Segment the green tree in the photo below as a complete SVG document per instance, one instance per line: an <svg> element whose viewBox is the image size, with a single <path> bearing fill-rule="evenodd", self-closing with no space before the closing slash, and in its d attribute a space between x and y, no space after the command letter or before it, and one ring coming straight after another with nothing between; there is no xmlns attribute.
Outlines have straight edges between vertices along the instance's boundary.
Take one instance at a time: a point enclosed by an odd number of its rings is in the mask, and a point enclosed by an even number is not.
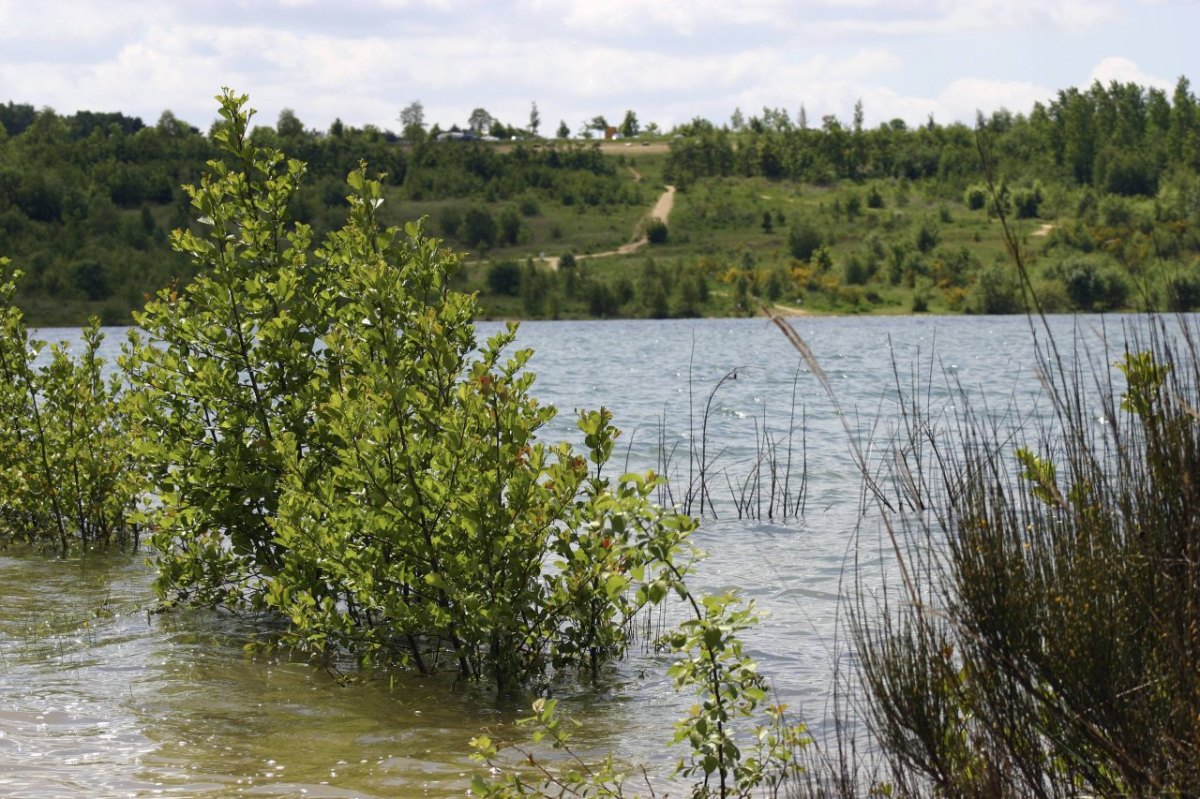
<svg viewBox="0 0 1200 799"><path fill-rule="evenodd" d="M401 110L398 119L401 125L402 136L411 141L419 141L424 137L425 129L425 116L423 104L419 100L415 100Z"/></svg>
<svg viewBox="0 0 1200 799"><path fill-rule="evenodd" d="M537 136L541 121L539 110L536 102L532 102L531 106L528 125L527 129L530 134L535 137Z"/></svg>
<svg viewBox="0 0 1200 799"><path fill-rule="evenodd" d="M487 273L487 284L491 293L512 296L516 296L521 292L522 284L522 275L519 265L514 261L507 260L494 263L489 266Z"/></svg>
<svg viewBox="0 0 1200 799"><path fill-rule="evenodd" d="M933 217L927 216L922 219L918 225L914 238L914 242L918 252L927 253L936 248L940 241L941 235L940 228L937 221Z"/></svg>
<svg viewBox="0 0 1200 799"><path fill-rule="evenodd" d="M626 111L622 122L619 128L620 133L627 138L631 138L637 136L640 130L638 119L634 111L630 109Z"/></svg>
<svg viewBox="0 0 1200 799"><path fill-rule="evenodd" d="M730 128L737 133L743 130L745 126L745 118L739 107L735 109L730 118Z"/></svg>
<svg viewBox="0 0 1200 799"><path fill-rule="evenodd" d="M493 247L497 243L498 228L495 220L491 214L486 208L479 206L473 206L464 213L462 224L462 237L470 246L485 249Z"/></svg>
<svg viewBox="0 0 1200 799"><path fill-rule="evenodd" d="M992 265L980 271L970 296L970 308L975 312L985 314L1011 314L1024 312L1025 308L1018 275L1015 269L1006 263Z"/></svg>
<svg viewBox="0 0 1200 799"><path fill-rule="evenodd" d="M500 240L505 244L514 245L520 242L523 228L521 215L515 208L506 207L500 212L499 227Z"/></svg>
<svg viewBox="0 0 1200 799"><path fill-rule="evenodd" d="M1018 190L1013 193L1013 206L1018 219L1034 218L1038 216L1043 199L1041 183L1036 183L1028 188Z"/></svg>
<svg viewBox="0 0 1200 799"><path fill-rule="evenodd" d="M816 227L807 218L794 223L789 232L788 243L789 251L793 257L801 261L809 261L814 253L822 244L822 236Z"/></svg>
<svg viewBox="0 0 1200 799"><path fill-rule="evenodd" d="M1125 196L1154 196L1158 186L1158 172L1156 167L1143 153L1131 152L1123 149L1109 148L1104 151L1098 161L1098 178L1108 192Z"/></svg>
<svg viewBox="0 0 1200 799"><path fill-rule="evenodd" d="M528 259L521 274L520 281L522 299L524 311L527 316L536 318L545 316L548 310L547 306L554 284L553 273L544 272L535 266L532 259Z"/></svg>
<svg viewBox="0 0 1200 799"><path fill-rule="evenodd" d="M457 206L450 205L442 208L439 212L437 218L438 227L442 235L448 238L455 238L458 236L463 224L463 211Z"/></svg>
<svg viewBox="0 0 1200 799"><path fill-rule="evenodd" d="M304 131L303 123L298 119L294 111L289 108L285 108L280 111L275 128L276 133L282 138L289 139L294 139L303 135Z"/></svg>
<svg viewBox="0 0 1200 799"><path fill-rule="evenodd" d="M1062 265L1058 270L1071 302L1075 310L1090 311L1101 311L1114 310L1124 306L1128 297L1129 289L1128 283L1122 275L1111 269L1102 269L1092 262L1085 260L1076 260Z"/></svg>
<svg viewBox="0 0 1200 799"><path fill-rule="evenodd" d="M978 185L972 185L965 190L963 202L969 210L982 210L987 203L988 199L986 186Z"/></svg>
<svg viewBox="0 0 1200 799"><path fill-rule="evenodd" d="M598 281L591 284L588 293L588 308L591 315L598 318L610 317L616 314L619 309L619 302L614 291L607 283Z"/></svg>
<svg viewBox="0 0 1200 799"><path fill-rule="evenodd" d="M667 224L660 219L656 218L651 218L646 224L645 230L648 242L652 244L661 244L666 243L669 235L669 230Z"/></svg>
<svg viewBox="0 0 1200 799"><path fill-rule="evenodd" d="M1177 162L1196 164L1196 157L1200 152L1200 142L1196 133L1200 127L1200 115L1197 110L1196 98L1191 93L1189 80L1181 75L1177 81L1172 97L1171 116L1168 143L1171 155Z"/></svg>
<svg viewBox="0 0 1200 799"><path fill-rule="evenodd" d="M468 128L477 135L484 135L491 127L494 120L490 113L483 108L475 108L468 117Z"/></svg>

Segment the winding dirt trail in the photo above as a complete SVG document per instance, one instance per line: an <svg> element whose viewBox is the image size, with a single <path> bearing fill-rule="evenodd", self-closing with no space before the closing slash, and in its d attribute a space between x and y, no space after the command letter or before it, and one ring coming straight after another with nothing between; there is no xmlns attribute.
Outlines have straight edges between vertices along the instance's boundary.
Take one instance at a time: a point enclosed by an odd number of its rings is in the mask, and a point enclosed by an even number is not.
<svg viewBox="0 0 1200 799"><path fill-rule="evenodd" d="M635 238L613 251L576 255L576 260L632 254L646 246L649 242L641 222L640 221L635 231ZM668 184L645 219L659 219L667 224L674 205L676 187ZM539 261L554 270L559 268L559 257L541 257ZM636 179L640 180L640 175L635 172Z"/></svg>

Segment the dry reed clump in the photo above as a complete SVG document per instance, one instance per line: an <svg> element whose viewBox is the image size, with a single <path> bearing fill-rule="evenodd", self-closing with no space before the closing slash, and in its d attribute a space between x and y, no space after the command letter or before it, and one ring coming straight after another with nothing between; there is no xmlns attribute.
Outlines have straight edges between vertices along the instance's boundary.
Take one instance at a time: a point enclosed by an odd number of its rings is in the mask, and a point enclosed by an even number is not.
<svg viewBox="0 0 1200 799"><path fill-rule="evenodd" d="M885 548L892 550L880 588L861 570L846 615L855 657L852 676L840 682L832 737L802 753L808 772L793 788L794 796L936 796L961 797L1200 796L1200 342L1189 319L1147 316L1127 321L1119 351L1060 353L1051 337L1034 346L1049 406L1042 408L974 408L961 401L953 418L902 400L899 433L881 470L864 474L879 508ZM896 386L902 397L921 397L924 388Z"/></svg>
<svg viewBox="0 0 1200 799"><path fill-rule="evenodd" d="M685 514L715 519L730 511L737 519L779 521L804 517L807 501L807 415L805 406L798 403L799 368L794 375L788 405L786 427L779 428L777 420L769 419L766 402L762 406L761 414L749 417L754 446L751 454L733 457L725 446L716 447L710 435L710 426L719 410L718 395L749 370L745 367L730 368L711 388L698 418L689 366L689 385L687 451L681 455L677 445L669 443L665 417L659 425L657 443L657 472L665 477L658 490L658 502L666 507L677 507ZM679 463L686 455L686 465Z"/></svg>
<svg viewBox="0 0 1200 799"><path fill-rule="evenodd" d="M868 726L882 748L894 786L903 795L986 796L1200 796L1200 444L1200 359L1190 324L1149 317L1143 329L1129 329L1119 365L1126 387L1107 369L1088 376L1072 366L1045 377L1053 409L1030 443L987 416L964 413L950 436L917 419L900 470L909 467L918 448L930 458L904 479L927 492L923 502L933 512L899 514L887 521L896 527L917 589L859 599L852 612ZM1049 363L1064 365L1051 346Z"/></svg>
<svg viewBox="0 0 1200 799"><path fill-rule="evenodd" d="M962 405L951 420L902 401L901 432L884 474L863 472L878 502L898 581L884 577L882 590L872 590L861 570L847 622L857 656L850 698L863 726L839 725L835 745L808 757L811 778L795 792L803 796L1085 797L1200 797L1200 350L1193 322L1186 317L1148 315L1127 320L1118 350L1061 352L1044 318L1030 317L1049 408L1039 415L1015 408L1003 413ZM1014 237L1010 250L1027 288L1031 287ZM920 385L900 394L919 398Z"/></svg>

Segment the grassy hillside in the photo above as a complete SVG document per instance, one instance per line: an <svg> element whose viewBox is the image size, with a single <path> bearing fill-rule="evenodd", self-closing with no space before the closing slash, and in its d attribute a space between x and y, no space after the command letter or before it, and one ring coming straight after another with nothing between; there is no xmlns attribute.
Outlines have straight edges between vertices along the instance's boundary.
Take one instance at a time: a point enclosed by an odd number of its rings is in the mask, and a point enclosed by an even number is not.
<svg viewBox="0 0 1200 799"><path fill-rule="evenodd" d="M289 205L297 222L312 226L315 242L345 219L345 175L361 161L385 176L383 218L397 224L424 217L426 231L463 256L462 285L479 291L486 315L506 318L643 317L749 314L766 301L784 311L816 313L1010 313L1024 310L1024 299L1003 244L1001 215L1015 227L1029 257L1036 292L1047 311L1200 307L1200 107L1183 78L1173 96L1130 84L1060 92L1055 100L1024 115L999 112L971 129L959 124L908 129L898 120L871 130L825 118L820 129L793 127L784 114L765 112L734 131L697 120L665 137L611 142L547 140L484 142L403 141L386 130L335 127L325 132L261 126L251 134L256 145L277 148L307 164L304 181ZM197 223L183 185L198 182L209 161L223 157L212 130L206 135L165 113L154 127L120 114L80 113L68 118L11 103L0 107L0 252L27 274L17 299L34 325L81 324L90 313L119 325L154 291L190 280L190 262L170 247L171 230ZM649 225L649 214L668 184L678 189L666 224ZM994 180L985 181L981 144ZM649 243L628 247L648 232Z"/></svg>
<svg viewBox="0 0 1200 799"><path fill-rule="evenodd" d="M488 314L499 317L654 316L731 315L754 313L761 298L785 312L830 313L1013 313L1025 309L1022 292L1005 247L1001 221L986 194L981 207L971 207L968 197L945 197L937 181L844 181L824 186L754 178L704 178L677 195L665 243L648 245L632 255L577 259L574 270L550 271L537 257L545 246L501 248L467 264L466 285L479 291ZM1025 248L1039 300L1047 311L1100 310L1153 307L1192 308L1200 298L1200 268L1194 222L1167 214L1171 191L1154 198L1105 197L1099 204L1091 191L1058 187L1043 189L1038 213L1021 218L1010 208L1006 219ZM631 213L620 220L607 216L612 237L575 249L565 236L554 251L583 253L613 246L638 217ZM518 271L518 281L489 285L489 275L508 268Z"/></svg>

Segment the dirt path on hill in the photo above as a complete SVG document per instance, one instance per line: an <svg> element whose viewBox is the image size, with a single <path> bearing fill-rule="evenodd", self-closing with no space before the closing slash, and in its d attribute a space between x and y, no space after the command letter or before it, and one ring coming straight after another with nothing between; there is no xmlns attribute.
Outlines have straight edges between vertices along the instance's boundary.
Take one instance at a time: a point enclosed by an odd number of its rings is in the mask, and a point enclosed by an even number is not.
<svg viewBox="0 0 1200 799"><path fill-rule="evenodd" d="M1046 237L1057 225L1050 223L1044 223L1036 230L1029 234L1034 237Z"/></svg>
<svg viewBox="0 0 1200 799"><path fill-rule="evenodd" d="M613 251L576 255L576 260L622 255L633 254L648 244L648 239L640 221L636 230L634 239ZM674 205L676 187L672 185L667 185L664 192L658 199L646 218L661 220L664 224L668 222ZM559 258L543 256L537 260L555 270L559 268ZM635 179L640 180L642 176L630 167L635 175Z"/></svg>

